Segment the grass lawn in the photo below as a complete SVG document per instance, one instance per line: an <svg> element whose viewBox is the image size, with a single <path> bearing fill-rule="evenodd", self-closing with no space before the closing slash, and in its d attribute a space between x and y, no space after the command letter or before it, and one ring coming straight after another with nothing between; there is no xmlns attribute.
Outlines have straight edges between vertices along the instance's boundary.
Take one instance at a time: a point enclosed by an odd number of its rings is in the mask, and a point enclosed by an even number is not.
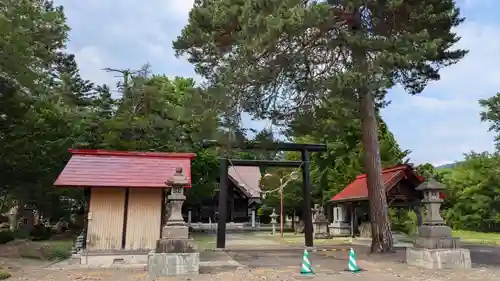
<svg viewBox="0 0 500 281"><path fill-rule="evenodd" d="M284 233L283 240L278 232L275 236L267 232L258 232L254 235L262 238L266 237L282 244L287 245L304 245L304 234ZM350 244L350 237L342 238L320 239L314 239L314 246L327 245L335 245Z"/></svg>
<svg viewBox="0 0 500 281"><path fill-rule="evenodd" d="M461 238L462 242L474 244L495 245L500 245L500 233L486 233L470 231L454 230L452 234L455 237ZM248 232L244 234L250 239L254 236L256 240L268 239L282 245L299 246L304 245L304 234L285 233L282 240L278 232L274 237L268 232ZM208 249L216 249L216 238L214 234L194 233L194 239L201 251ZM351 244L351 237L346 237L344 238L320 239L314 239L314 246L343 245ZM412 237L401 237L400 242L412 243L413 239Z"/></svg>
<svg viewBox="0 0 500 281"><path fill-rule="evenodd" d="M69 258L71 255L71 249L73 245L73 241L68 239L64 240L54 240L30 242L23 246L20 250L20 256L23 258L28 258L44 260L63 260Z"/></svg>
<svg viewBox="0 0 500 281"><path fill-rule="evenodd" d="M466 243L481 244L496 245L500 245L500 233L486 233L470 231L456 230L453 231L453 236L461 238L461 241Z"/></svg>
<svg viewBox="0 0 500 281"><path fill-rule="evenodd" d="M269 240L273 241L278 245L300 246L304 245L304 234L284 233L283 240L278 233L274 236L267 232L247 232L243 234L250 239L254 238L256 241ZM216 236L212 234L194 233L193 236L199 250L214 249L216 248ZM323 245L335 245L350 244L350 238L335 238L331 239L314 239L314 245L318 246Z"/></svg>
<svg viewBox="0 0 500 281"><path fill-rule="evenodd" d="M216 236L211 234L199 233L193 233L193 238L197 245L198 249L198 250L203 251L207 249L215 249L216 247Z"/></svg>
<svg viewBox="0 0 500 281"><path fill-rule="evenodd" d="M498 245L500 245L500 233L487 233L471 231L457 230L452 230L452 236L455 237L460 238L462 242L473 244ZM414 236L410 236L408 237L404 237L399 240L402 242L412 243Z"/></svg>

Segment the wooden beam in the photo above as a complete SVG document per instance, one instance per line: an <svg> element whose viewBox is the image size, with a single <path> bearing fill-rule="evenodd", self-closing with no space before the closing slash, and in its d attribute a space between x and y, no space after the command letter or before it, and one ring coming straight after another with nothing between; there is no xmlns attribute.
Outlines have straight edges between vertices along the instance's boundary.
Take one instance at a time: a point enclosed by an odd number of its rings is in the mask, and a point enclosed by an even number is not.
<svg viewBox="0 0 500 281"><path fill-rule="evenodd" d="M328 149L325 144L309 144L297 143L281 142L265 143L253 141L250 141L232 145L232 148L250 149L259 149L273 151L278 151L276 150L285 151L300 151L307 150L310 152L324 152ZM213 140L204 140L202 143L202 147L206 148L213 147L220 147L224 146Z"/></svg>

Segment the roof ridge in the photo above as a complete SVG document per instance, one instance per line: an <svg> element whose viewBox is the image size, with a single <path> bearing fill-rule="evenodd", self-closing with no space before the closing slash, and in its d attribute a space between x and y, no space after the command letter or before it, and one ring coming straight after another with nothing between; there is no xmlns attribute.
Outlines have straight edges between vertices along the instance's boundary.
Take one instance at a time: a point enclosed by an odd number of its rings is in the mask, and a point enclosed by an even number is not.
<svg viewBox="0 0 500 281"><path fill-rule="evenodd" d="M410 168L410 165L408 164L400 164L392 166L382 169L382 174L393 172L398 170L402 170L408 168ZM356 179L360 179L368 177L367 176L367 174L365 173L362 174L357 176Z"/></svg>
<svg viewBox="0 0 500 281"><path fill-rule="evenodd" d="M196 157L196 153L187 153L165 152L152 152L130 151L119 151L115 150L95 149L73 149L71 148L67 150L74 155L83 155L106 156L123 156L146 157L152 157L175 158L187 158L192 159Z"/></svg>

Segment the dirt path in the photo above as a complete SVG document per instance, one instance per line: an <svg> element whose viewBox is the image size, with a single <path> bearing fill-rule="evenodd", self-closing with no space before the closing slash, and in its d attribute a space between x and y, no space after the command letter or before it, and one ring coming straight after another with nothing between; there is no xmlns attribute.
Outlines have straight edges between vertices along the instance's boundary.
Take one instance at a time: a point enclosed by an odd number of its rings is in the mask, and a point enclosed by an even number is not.
<svg viewBox="0 0 500 281"><path fill-rule="evenodd" d="M347 263L347 253L343 251L329 252L314 252L309 254L316 275L306 278L315 281L323 281L340 280L345 281L354 280L377 281L465 281L488 280L500 280L500 267L477 267L470 270L452 270L435 271L412 267L402 263L402 257L398 254L382 256L369 256L360 248L356 250L358 254L358 263L365 271L357 274L353 274L345 271ZM159 280L179 281L183 280L198 281L255 281L259 280L288 281L301 280L305 278L299 274L302 251L256 251L228 253L230 257L243 266L238 268L232 267L211 267L201 268L201 274L196 276L182 277L173 277ZM51 263L38 260L0 257L0 266L13 275L9 280L38 281L147 281L147 274L145 267L135 268L79 269L47 269ZM214 260L207 253L203 259ZM6 253L0 249L0 256Z"/></svg>
<svg viewBox="0 0 500 281"><path fill-rule="evenodd" d="M325 269L318 270L315 276L306 278L315 281L322 281L341 280L345 281L354 280L377 281L394 281L398 280L419 281L464 281L487 280L499 280L500 275L496 272L492 272L491 269L475 269L468 271L436 271L432 272L415 268L409 268L403 265L389 266L372 265L365 263L362 265L367 271L356 274L341 271L337 271ZM147 280L147 272L143 269L122 269L64 270L48 270L42 269L32 270L13 276L10 280L37 281L73 281L77 280L86 281L143 281ZM235 270L227 271L222 270L211 274L201 274L197 276L175 277L160 279L158 280L181 281L238 281L277 280L284 281L305 280L298 272L298 267L271 268L240 268Z"/></svg>

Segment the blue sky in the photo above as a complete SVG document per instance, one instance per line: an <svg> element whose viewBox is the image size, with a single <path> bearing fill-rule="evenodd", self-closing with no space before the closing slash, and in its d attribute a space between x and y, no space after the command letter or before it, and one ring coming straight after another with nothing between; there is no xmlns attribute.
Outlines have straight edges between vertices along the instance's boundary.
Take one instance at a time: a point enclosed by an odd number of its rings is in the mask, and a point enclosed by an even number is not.
<svg viewBox="0 0 500 281"><path fill-rule="evenodd" d="M479 120L480 108L477 103L478 99L489 97L500 91L500 68L496 66L500 60L500 14L493 0L458 0L462 13L467 19L456 31L462 38L457 47L470 50L468 56L459 63L442 71L442 80L431 84L420 96L409 96L400 89L393 89L387 98L393 102L383 112L383 116L402 147L412 151L411 158L413 163L423 163L427 162L437 165L453 162L463 158L463 154L472 150L477 151L493 150L493 134L486 131L488 126ZM154 72L163 73L170 76L195 76L192 66L184 60L175 58L171 44L187 21L187 15L194 0L147 0L148 4L138 0L88 0L84 1L64 0L54 1L64 6L69 24L72 28L70 35L69 50L75 54L84 78L100 83L115 83L112 75L100 70L106 67L135 69L147 62L151 64ZM267 126L268 122L246 122L245 126L260 128Z"/></svg>

